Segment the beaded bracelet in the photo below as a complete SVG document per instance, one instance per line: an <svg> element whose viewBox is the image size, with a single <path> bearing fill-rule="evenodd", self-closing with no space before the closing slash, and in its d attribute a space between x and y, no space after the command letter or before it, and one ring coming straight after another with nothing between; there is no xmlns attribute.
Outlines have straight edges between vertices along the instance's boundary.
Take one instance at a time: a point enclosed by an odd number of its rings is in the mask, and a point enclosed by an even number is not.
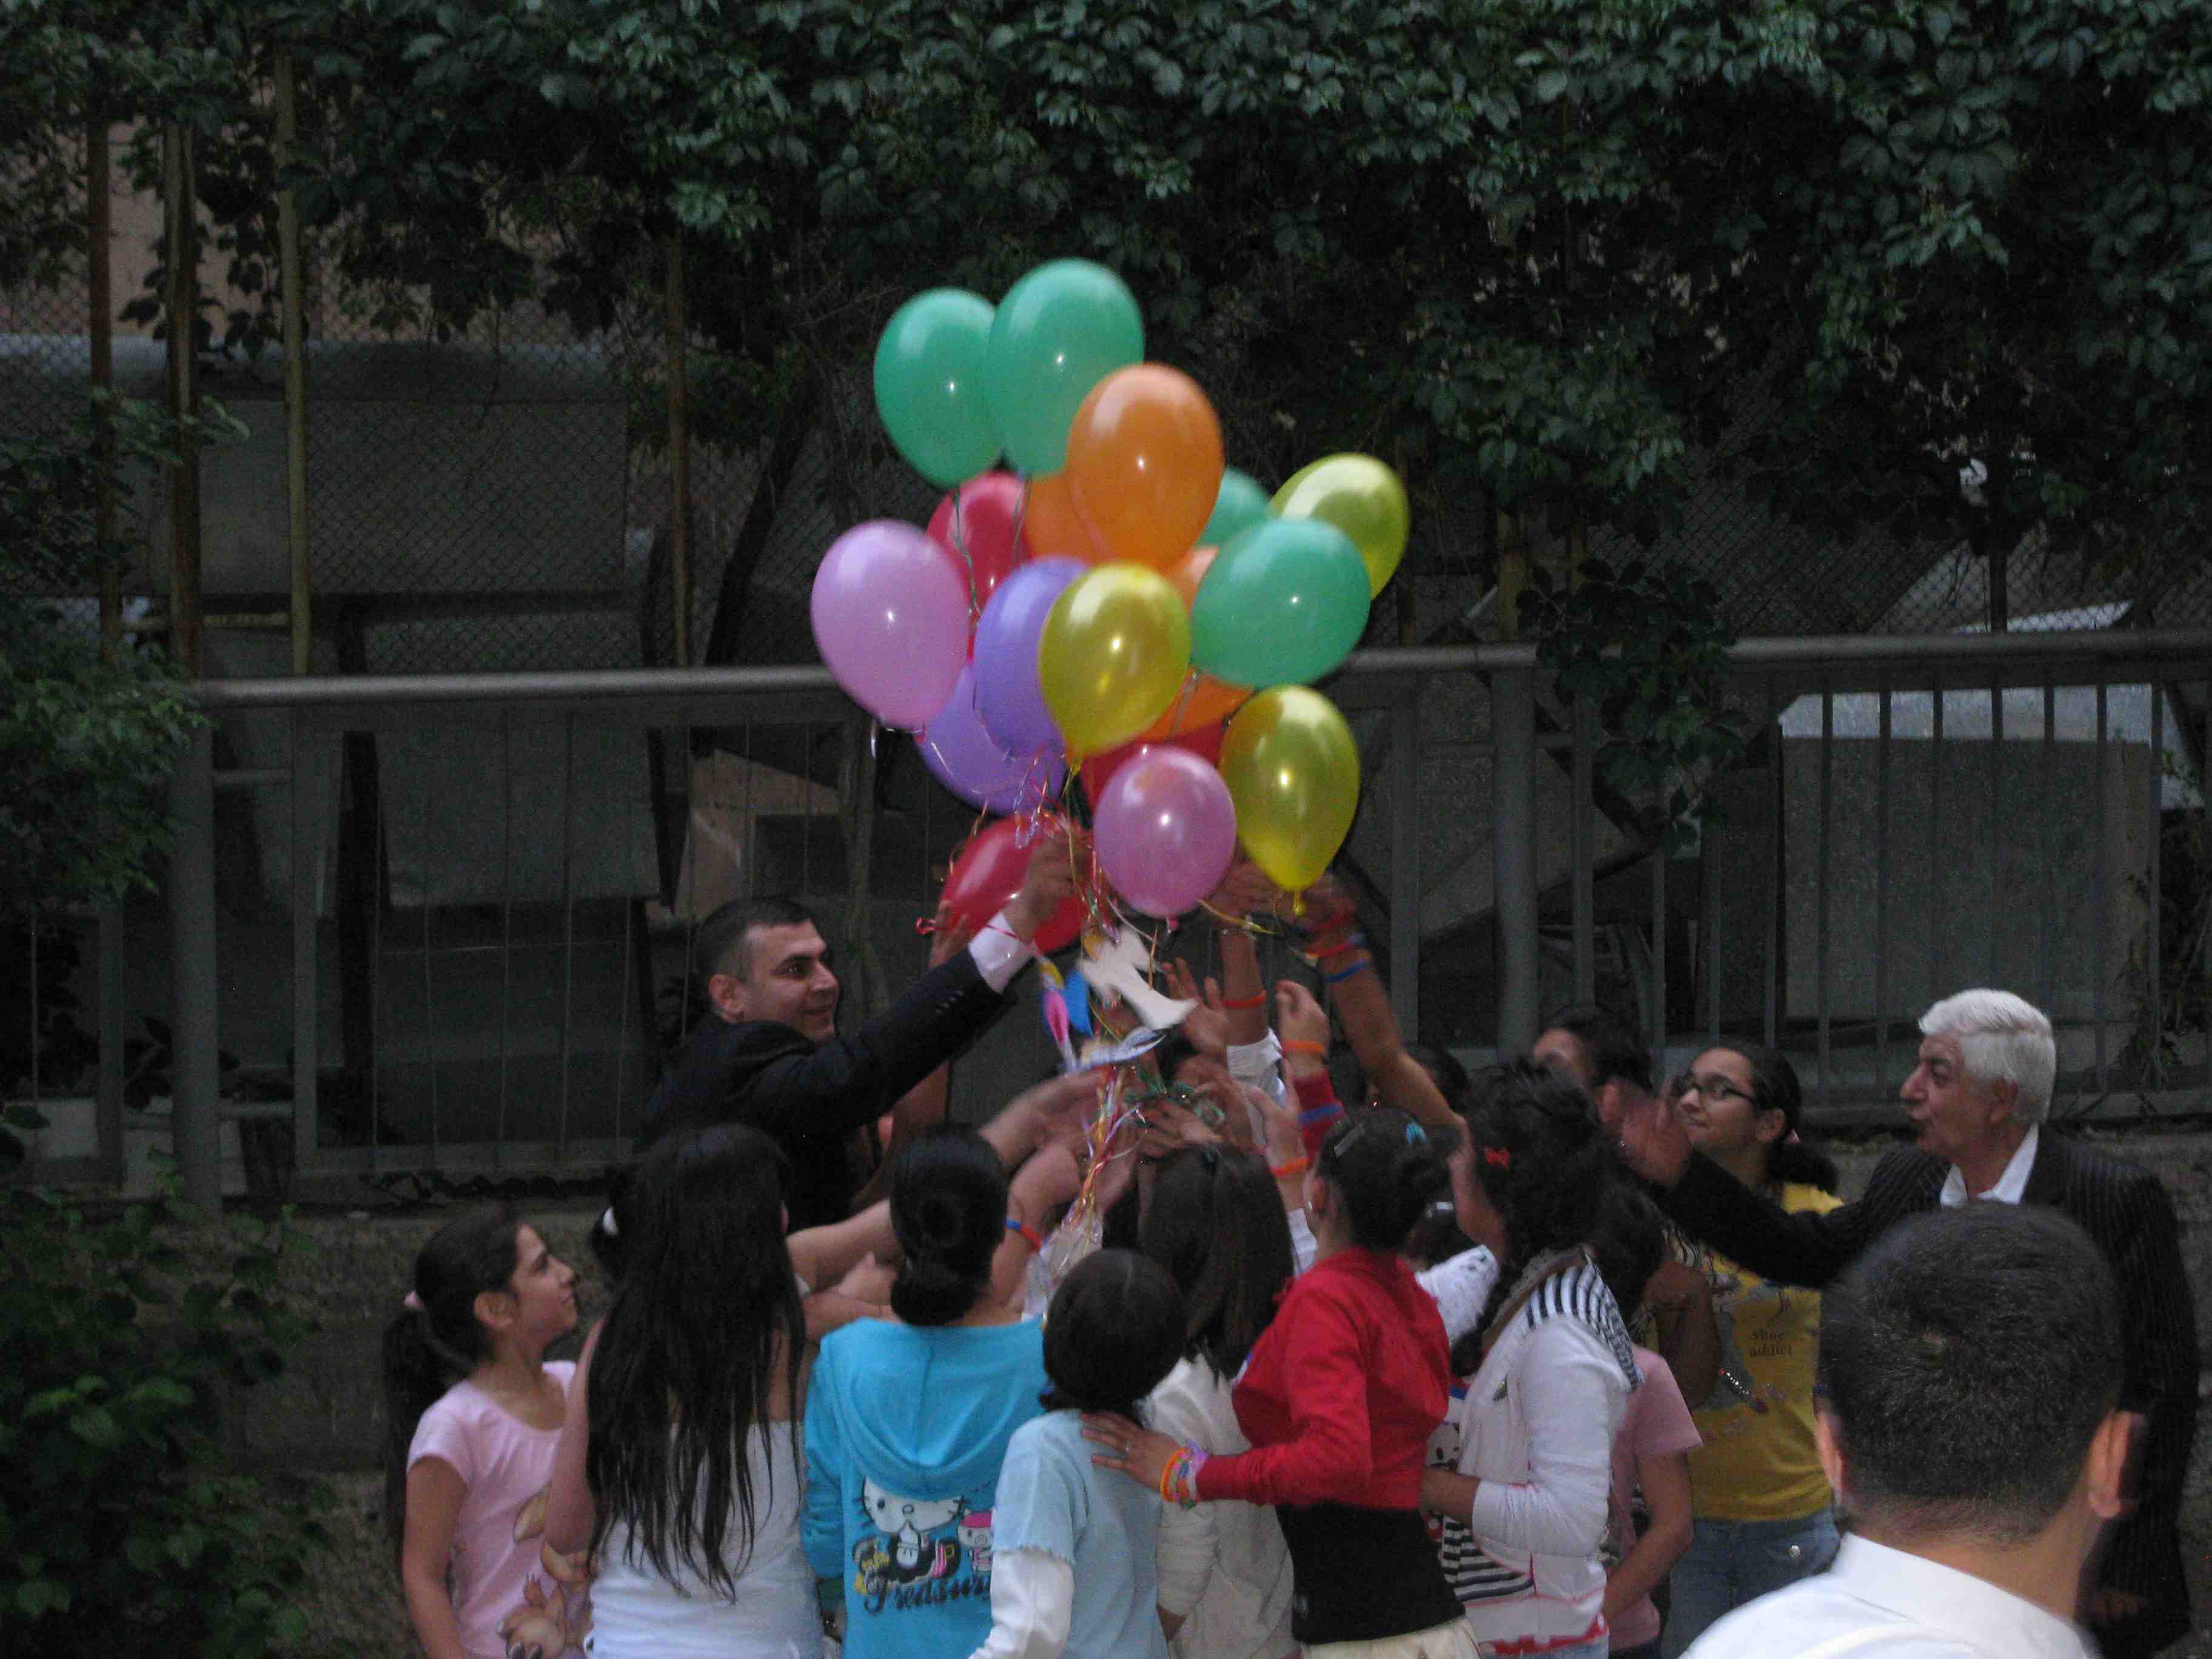
<svg viewBox="0 0 2212 1659"><path fill-rule="evenodd" d="M1322 976L1324 984L1334 985L1370 970L1373 965L1371 957L1363 956L1346 967L1333 972L1325 973Z"/></svg>
<svg viewBox="0 0 2212 1659"><path fill-rule="evenodd" d="M1044 1248L1043 1240L1037 1231L1011 1215L1006 1221L1006 1230L1020 1237L1036 1253L1042 1254Z"/></svg>

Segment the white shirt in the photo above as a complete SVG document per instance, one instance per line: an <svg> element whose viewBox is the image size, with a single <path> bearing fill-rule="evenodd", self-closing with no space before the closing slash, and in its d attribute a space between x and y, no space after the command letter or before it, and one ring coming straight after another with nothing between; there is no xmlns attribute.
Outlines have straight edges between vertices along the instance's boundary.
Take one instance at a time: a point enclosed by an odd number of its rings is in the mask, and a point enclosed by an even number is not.
<svg viewBox="0 0 2212 1659"><path fill-rule="evenodd" d="M1692 1645L1685 1659L2089 1659L2091 1650L2073 1626L2044 1609L1978 1577L1855 1535L1844 1537L1832 1569L1762 1598L1719 1620Z"/></svg>
<svg viewBox="0 0 2212 1659"><path fill-rule="evenodd" d="M2039 1127L2032 1125L1996 1184L1986 1192L1971 1196L2017 1206L2021 1202L2039 1146ZM1946 1208L1962 1208L1969 1200L1962 1173L1954 1164L1946 1177L1939 1195L1940 1205Z"/></svg>
<svg viewBox="0 0 2212 1659"><path fill-rule="evenodd" d="M982 979L995 992L1004 992L1017 973L1036 955L1033 944L1013 934L1003 909L972 937L968 948Z"/></svg>
<svg viewBox="0 0 2212 1659"><path fill-rule="evenodd" d="M1186 1618L1170 1645L1180 1659L1280 1659L1298 1650L1291 1632L1292 1574L1288 1553L1273 1508L1237 1501L1221 1501L1163 1510L1156 1548L1159 1605ZM1249 1450L1249 1443L1236 1419L1230 1382L1216 1376L1203 1358L1180 1360L1149 1397L1151 1426L1211 1453L1232 1455Z"/></svg>

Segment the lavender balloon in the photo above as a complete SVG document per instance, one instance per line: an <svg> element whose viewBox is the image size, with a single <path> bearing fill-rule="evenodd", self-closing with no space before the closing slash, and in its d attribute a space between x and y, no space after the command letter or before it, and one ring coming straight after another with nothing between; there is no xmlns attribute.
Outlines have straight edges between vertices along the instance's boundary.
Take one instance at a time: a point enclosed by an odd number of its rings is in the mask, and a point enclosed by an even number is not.
<svg viewBox="0 0 2212 1659"><path fill-rule="evenodd" d="M985 729L977 713L974 665L963 666L951 698L922 734L920 742L923 762L934 777L960 799L997 815L1031 811L1058 795L1066 776L1063 761L1054 750L1028 757L1011 756L1003 751Z"/></svg>
<svg viewBox="0 0 2212 1659"><path fill-rule="evenodd" d="M1139 910L1161 918L1179 915L1216 890L1230 867L1237 845L1236 811L1226 784L1213 767L1185 750L1162 746L1122 765L1103 792L1093 819L1094 844L1101 871L1126 901Z"/></svg>
<svg viewBox="0 0 2212 1659"><path fill-rule="evenodd" d="M1091 568L1079 560L1053 556L1023 564L1001 580L986 605L975 628L974 659L977 710L983 726L1001 751L1016 756L1060 751L1064 745L1040 688L1037 664L1039 641L1048 613L1062 591Z"/></svg>
<svg viewBox="0 0 2212 1659"><path fill-rule="evenodd" d="M811 597L811 621L817 646L839 685L885 726L921 730L945 705L964 666L968 610L965 580L920 527L897 520L874 520L859 525L833 542L817 574Z"/></svg>

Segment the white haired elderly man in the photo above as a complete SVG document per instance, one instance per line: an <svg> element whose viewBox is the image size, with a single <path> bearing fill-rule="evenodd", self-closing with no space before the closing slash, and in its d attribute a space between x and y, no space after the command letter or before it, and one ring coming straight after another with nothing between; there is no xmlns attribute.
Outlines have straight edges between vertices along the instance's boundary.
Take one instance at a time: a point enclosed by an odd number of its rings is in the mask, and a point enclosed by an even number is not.
<svg viewBox="0 0 2212 1659"><path fill-rule="evenodd" d="M2082 1613L2108 1659L2151 1655L2189 1629L2189 1604L2178 1538L2179 1503L2196 1426L2199 1359L2193 1301L2181 1259L2173 1208L2154 1174L2094 1152L2045 1128L2056 1073L2056 1046L2048 1018L2024 1000L2004 991L1974 988L1939 1001L1922 1018L1918 1061L1901 1089L1917 1144L1887 1153L1869 1176L1863 1198L1830 1212L1786 1212L1691 1149L1663 1103L1640 1111L1621 1126L1622 1148L1632 1167L1659 1186L1662 1206L1682 1229L1771 1281L1825 1286L1890 1226L1912 1214L1978 1200L2050 1206L2072 1218L2102 1250L2119 1285L2126 1371L2121 1404L2143 1420L2137 1450L2138 1485L2133 1512L2113 1527Z"/></svg>

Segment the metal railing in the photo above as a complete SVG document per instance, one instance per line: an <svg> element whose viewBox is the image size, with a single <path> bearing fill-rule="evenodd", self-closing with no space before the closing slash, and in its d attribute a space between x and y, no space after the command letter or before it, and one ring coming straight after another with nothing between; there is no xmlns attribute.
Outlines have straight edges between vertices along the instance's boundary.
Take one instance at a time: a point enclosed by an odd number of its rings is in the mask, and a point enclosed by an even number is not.
<svg viewBox="0 0 2212 1659"><path fill-rule="evenodd" d="M1663 860L1594 774L1594 722L1559 701L1528 646L1359 653L1328 688L1358 728L1370 775L1346 860L1404 1029L1476 1058L1526 1048L1548 1006L1601 997L1627 1008L1677 1063L1722 1032L1758 1036L1791 1053L1820 1114L1878 1115L1911 1062L1913 1017L1934 998L1968 983L2005 983L2053 1012L2067 1086L2090 1101L2124 1088L2154 1109L2203 1107L2205 989L2179 996L2162 974L2206 971L2189 949L2212 870L2167 871L2161 841L2202 847L2203 733L2212 634L2117 633L1747 641L1731 652L1729 696L1757 733L1749 763L1720 784L1724 811L1690 856ZM653 1079L662 1036L682 1030L681 963L697 916L738 892L796 890L854 956L863 1006L921 963L913 928L975 816L933 789L912 755L884 747L818 668L210 681L199 692L216 725L188 750L173 784L178 831L166 915L103 917L100 1155L67 1175L119 1172L120 976L166 960L173 1016L173 1139L188 1193L220 1191L225 1124L282 1126L300 1176L592 1170L621 1155ZM963 1067L963 1087L987 1094L1025 1082L1045 1051L1030 1020ZM240 1048L247 1090L221 1076L219 1036ZM1270 971L1301 970L1285 943L1269 942Z"/></svg>

